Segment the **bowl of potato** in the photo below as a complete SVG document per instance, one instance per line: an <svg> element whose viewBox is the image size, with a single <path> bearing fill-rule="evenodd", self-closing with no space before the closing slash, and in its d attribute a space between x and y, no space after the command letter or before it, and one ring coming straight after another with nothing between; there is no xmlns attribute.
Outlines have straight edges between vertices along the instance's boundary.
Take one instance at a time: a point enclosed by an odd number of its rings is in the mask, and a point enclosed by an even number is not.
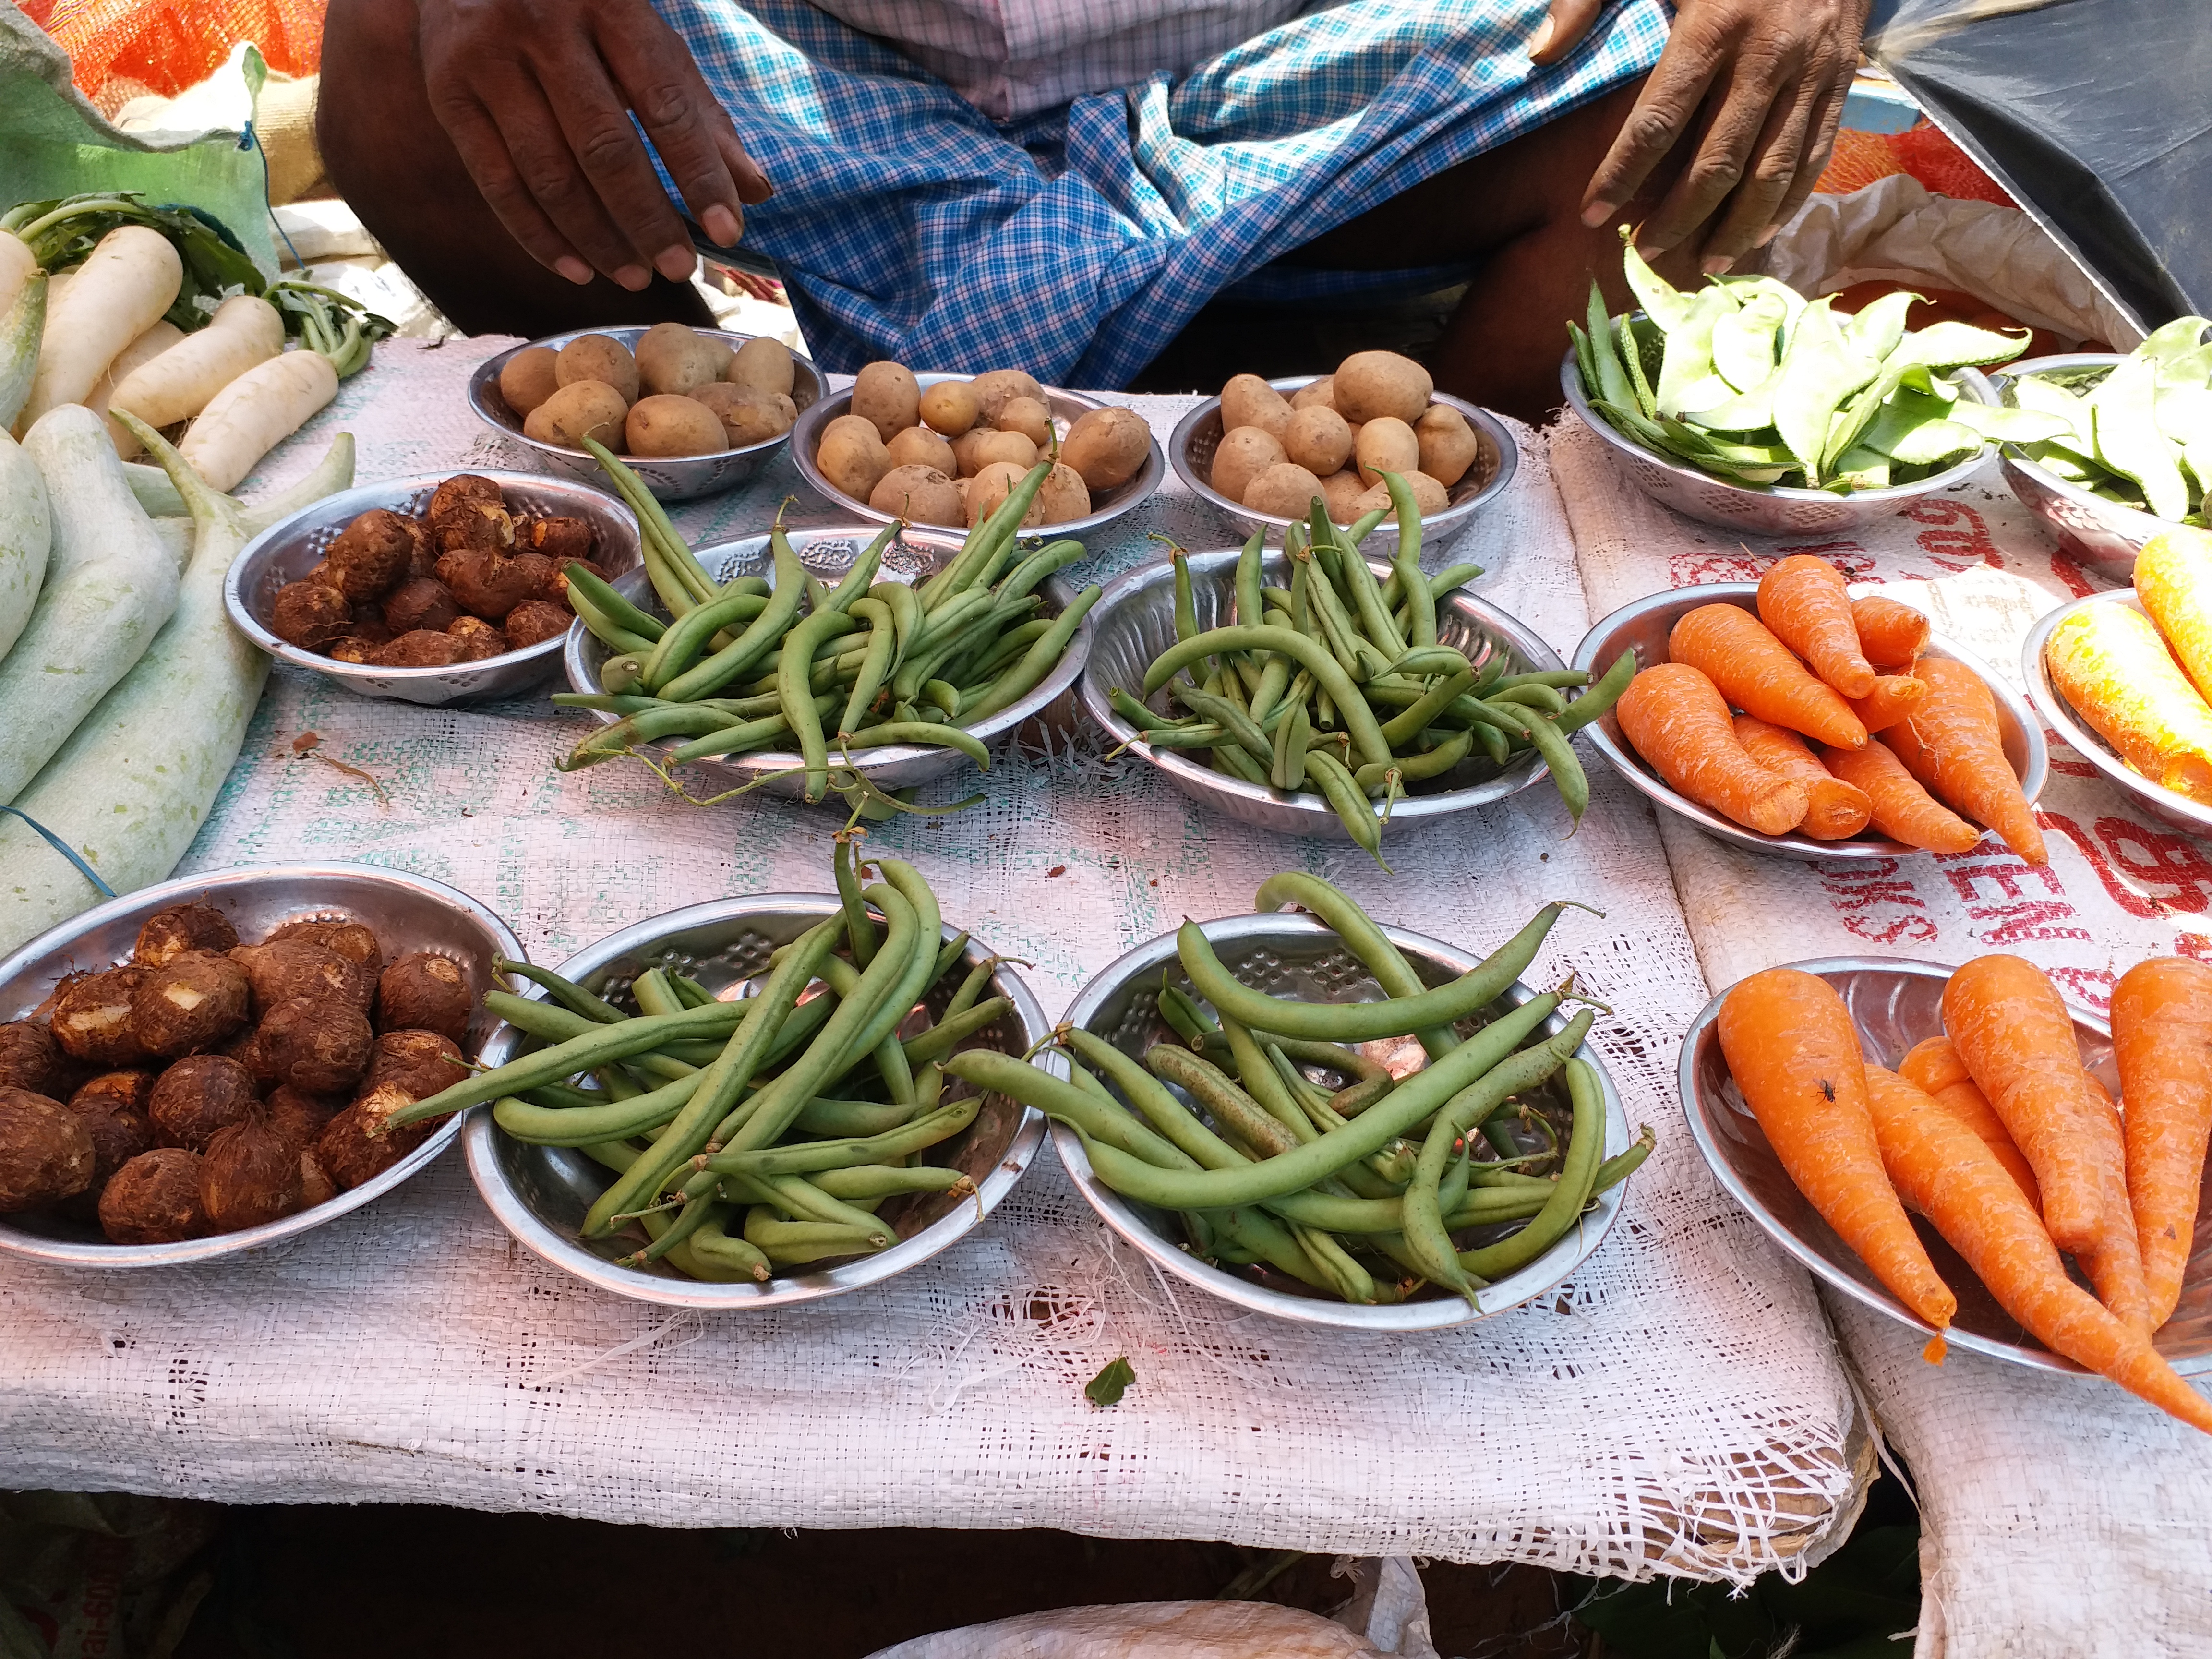
<svg viewBox="0 0 2212 1659"><path fill-rule="evenodd" d="M580 442L586 434L623 458L659 500L678 501L725 490L750 478L824 392L826 384L812 364L773 338L663 323L648 327L622 326L550 336L489 357L471 374L469 402L480 418L553 470L597 482L600 468Z"/></svg>
<svg viewBox="0 0 2212 1659"><path fill-rule="evenodd" d="M803 477L821 495L874 523L900 520L920 526L966 528L981 522L1041 459L1055 462L1022 526L1078 537L1110 524L1149 498L1165 475L1165 462L1142 416L1079 394L1043 386L1022 370L993 370L974 377L913 371L885 361L864 366L850 392L825 396L800 414L792 437L793 459Z"/></svg>
<svg viewBox="0 0 2212 1659"><path fill-rule="evenodd" d="M1333 521L1346 526L1379 507L1387 514L1370 534L1370 544L1395 545L1397 532L1381 472L1404 474L1422 511L1424 547L1440 547L1463 532L1481 507L1507 487L1517 467L1517 445L1504 423L1479 406L1435 391L1427 369L1399 354L1369 350L1348 356L1334 374L1275 379L1241 374L1180 421L1168 444L1172 466L1190 489L1247 526L1282 530L1306 514L1315 495L1325 499Z"/></svg>

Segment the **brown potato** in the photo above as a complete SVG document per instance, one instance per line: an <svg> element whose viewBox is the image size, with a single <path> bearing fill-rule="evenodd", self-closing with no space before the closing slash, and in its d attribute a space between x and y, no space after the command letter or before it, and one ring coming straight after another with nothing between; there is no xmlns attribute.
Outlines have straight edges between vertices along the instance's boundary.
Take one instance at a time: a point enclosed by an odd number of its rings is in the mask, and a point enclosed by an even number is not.
<svg viewBox="0 0 2212 1659"><path fill-rule="evenodd" d="M1260 376L1246 374L1235 376L1224 386L1220 397L1221 414L1224 431L1251 426L1266 431L1281 442L1293 411L1289 401Z"/></svg>
<svg viewBox="0 0 2212 1659"><path fill-rule="evenodd" d="M383 602L382 618L395 637L418 629L441 631L461 614L459 604L449 588L434 578L410 578Z"/></svg>
<svg viewBox="0 0 2212 1659"><path fill-rule="evenodd" d="M1050 410L1040 399L1024 397L1010 398L1002 407L994 423L1000 431L1018 433L1030 440L1041 454L1049 451L1056 435Z"/></svg>
<svg viewBox="0 0 2212 1659"><path fill-rule="evenodd" d="M95 1170L98 1157L91 1133L83 1121L57 1099L18 1089L0 1089L0 1214L44 1207L87 1190Z"/></svg>
<svg viewBox="0 0 2212 1659"><path fill-rule="evenodd" d="M386 644L367 651L365 655L356 659L375 666L401 668L451 666L464 659L467 649L465 642L441 631L420 629L403 634Z"/></svg>
<svg viewBox="0 0 2212 1659"><path fill-rule="evenodd" d="M945 526L962 524L960 497L951 478L941 469L922 465L905 465L894 467L878 482L867 501L872 511L890 514L910 523Z"/></svg>
<svg viewBox="0 0 2212 1659"><path fill-rule="evenodd" d="M1334 407L1334 376L1324 376L1300 388L1290 395L1289 400L1294 412L1315 406Z"/></svg>
<svg viewBox="0 0 2212 1659"><path fill-rule="evenodd" d="M1353 505L1367 489L1354 471L1344 469L1323 477L1322 480L1322 493L1331 520L1339 526L1347 526L1361 515Z"/></svg>
<svg viewBox="0 0 2212 1659"><path fill-rule="evenodd" d="M1410 426L1429 404L1434 385L1428 370L1409 358L1389 351L1370 350L1353 354L1344 360L1334 374L1332 400L1339 413L1353 424L1383 416L1394 417Z"/></svg>
<svg viewBox="0 0 2212 1659"><path fill-rule="evenodd" d="M369 1066L359 1087L363 1095L389 1085L398 1085L417 1100L426 1099L467 1079L470 1070L456 1042L441 1032L429 1030L394 1030L377 1038Z"/></svg>
<svg viewBox="0 0 2212 1659"><path fill-rule="evenodd" d="M131 965L71 977L62 983L52 1002L50 1024L53 1037L71 1057L104 1067L126 1066L145 1056L137 1037L132 1008L137 989L150 969Z"/></svg>
<svg viewBox="0 0 2212 1659"><path fill-rule="evenodd" d="M526 601L509 612L501 627L509 650L520 650L567 634L573 620L572 613L562 605L541 599Z"/></svg>
<svg viewBox="0 0 2212 1659"><path fill-rule="evenodd" d="M210 951L188 951L174 957L159 967L147 969L134 994L132 1016L135 1036L146 1053L165 1056L179 1056L222 1042L246 1023L250 998L249 984L242 969L226 956Z"/></svg>
<svg viewBox="0 0 2212 1659"><path fill-rule="evenodd" d="M792 420L785 411L789 400L777 399L750 388L727 382L717 382L696 388L689 396L711 410L722 423L726 447L734 449L770 441L788 432Z"/></svg>
<svg viewBox="0 0 2212 1659"><path fill-rule="evenodd" d="M1044 397L1042 387L1032 376L1018 369L997 369L975 376L969 383L976 398L982 421L996 427L1001 410L1014 398L1027 398L1042 404Z"/></svg>
<svg viewBox="0 0 2212 1659"><path fill-rule="evenodd" d="M1008 494L1024 479L1029 468L1007 462L995 462L982 468L971 482L965 502L969 526L978 525L1003 504ZM1021 521L1022 528L1043 524L1043 504L1041 498L1033 501Z"/></svg>
<svg viewBox="0 0 2212 1659"><path fill-rule="evenodd" d="M872 428L864 434L848 428L825 435L817 451L816 464L832 488L856 500L866 501L892 465L888 452Z"/></svg>
<svg viewBox="0 0 2212 1659"><path fill-rule="evenodd" d="M629 410L624 424L625 453L647 458L674 458L715 453L728 447L720 416L700 401L678 394L659 394L643 398Z"/></svg>
<svg viewBox="0 0 2212 1659"><path fill-rule="evenodd" d="M559 349L556 363L556 378L561 388L584 382L597 382L612 389L627 404L636 401L640 394L640 378L636 360L627 348L606 335L589 334L580 336Z"/></svg>
<svg viewBox="0 0 2212 1659"><path fill-rule="evenodd" d="M957 471L957 463L951 447L943 437L925 425L913 425L896 434L885 447L895 468L915 465L936 469L949 479Z"/></svg>
<svg viewBox="0 0 2212 1659"><path fill-rule="evenodd" d="M1419 469L1448 489L1460 481L1480 454L1480 441L1462 412L1448 404L1436 404L1425 410L1414 425L1419 455Z"/></svg>
<svg viewBox="0 0 2212 1659"><path fill-rule="evenodd" d="M258 1108L258 1093L253 1075L237 1060L218 1054L201 1054L179 1059L163 1071L149 1094L146 1109L160 1144L203 1151L216 1132Z"/></svg>
<svg viewBox="0 0 2212 1659"><path fill-rule="evenodd" d="M501 369L497 382L501 398L517 417L525 417L550 398L561 385L556 374L556 354L550 347L529 346L517 351Z"/></svg>
<svg viewBox="0 0 2212 1659"><path fill-rule="evenodd" d="M1116 489L1135 477L1146 464L1150 450L1150 428L1140 416L1124 407L1107 407L1086 411L1073 422L1061 445L1060 459L1075 470L1092 494Z"/></svg>
<svg viewBox="0 0 2212 1659"><path fill-rule="evenodd" d="M377 599L404 579L413 558L416 533L410 520L385 509L374 509L358 515L331 542L324 560L341 593L355 604Z"/></svg>
<svg viewBox="0 0 2212 1659"><path fill-rule="evenodd" d="M1441 511L1449 505L1449 494L1441 483L1420 471L1410 470L1403 474L1419 511L1424 518ZM1378 482L1362 494L1355 502L1355 516L1379 509L1388 511L1392 506L1386 484Z"/></svg>
<svg viewBox="0 0 2212 1659"><path fill-rule="evenodd" d="M1024 473L1041 459L1036 444L1022 433L994 429L984 432L969 448L977 475L991 465L1002 463L1013 465Z"/></svg>
<svg viewBox="0 0 2212 1659"><path fill-rule="evenodd" d="M447 636L459 641L462 648L457 661L462 663L486 660L503 654L510 648L501 627L472 615L463 615L450 623L446 630Z"/></svg>
<svg viewBox="0 0 2212 1659"><path fill-rule="evenodd" d="M970 480L984 464L976 458L976 448L988 438L994 435L994 428L979 425L950 440L950 446L954 453L958 477Z"/></svg>
<svg viewBox="0 0 2212 1659"><path fill-rule="evenodd" d="M1241 501L1252 511L1283 517L1299 517L1309 512L1313 497L1321 494L1321 483L1310 470L1285 460L1270 466L1249 481Z"/></svg>
<svg viewBox="0 0 2212 1659"><path fill-rule="evenodd" d="M1065 524L1087 516L1092 511L1089 493L1082 477L1064 462L1056 462L1039 488L1036 501L1042 510L1042 522L1048 526Z"/></svg>
<svg viewBox="0 0 2212 1659"><path fill-rule="evenodd" d="M263 944L274 944L293 940L303 940L321 945L373 975L381 972L383 963L382 950L372 929L361 921L343 917L306 917L280 925L264 938Z"/></svg>
<svg viewBox="0 0 2212 1659"><path fill-rule="evenodd" d="M981 404L970 381L949 380L938 382L921 392L917 407L921 421L945 438L956 438L975 426L981 416Z"/></svg>
<svg viewBox="0 0 2212 1659"><path fill-rule="evenodd" d="M412 1097L398 1085L386 1085L366 1095L332 1118L318 1143L314 1156L339 1188L349 1191L397 1164L422 1143L437 1126L434 1122L417 1123L378 1134L371 1133L391 1113L415 1102Z"/></svg>
<svg viewBox="0 0 2212 1659"><path fill-rule="evenodd" d="M1324 478L1343 469L1352 452L1353 438L1349 425L1332 408L1315 407L1292 413L1281 436L1286 457Z"/></svg>
<svg viewBox="0 0 2212 1659"><path fill-rule="evenodd" d="M883 441L918 422L920 390L912 371L895 362L879 361L866 364L855 377L850 404L851 413L870 421Z"/></svg>
<svg viewBox="0 0 2212 1659"><path fill-rule="evenodd" d="M366 1011L370 1005L377 981L375 973L319 941L293 938L257 945L241 945L228 954L247 974L252 992L252 1006L258 1018L282 1003L304 998L334 998Z"/></svg>
<svg viewBox="0 0 2212 1659"><path fill-rule="evenodd" d="M185 951L228 951L239 943L234 927L220 911L204 902L193 902L169 907L150 916L137 933L131 959L138 965L154 967Z"/></svg>
<svg viewBox="0 0 2212 1659"><path fill-rule="evenodd" d="M37 1094L52 1094L62 1087L67 1069L61 1048L45 1024L25 1020L0 1024L0 1087L20 1088Z"/></svg>
<svg viewBox="0 0 2212 1659"><path fill-rule="evenodd" d="M1364 483L1370 485L1378 483L1382 471L1409 473L1419 469L1419 446L1410 425L1394 416L1380 416L1364 422L1354 441L1356 469Z"/></svg>
<svg viewBox="0 0 2212 1659"><path fill-rule="evenodd" d="M280 587L271 605L268 626L279 638L304 650L321 652L351 632L353 621L350 605L337 588L304 579Z"/></svg>
<svg viewBox="0 0 2212 1659"><path fill-rule="evenodd" d="M795 382L795 368L792 352L778 340L757 337L739 346L723 377L726 381L766 393L791 394Z"/></svg>
<svg viewBox="0 0 2212 1659"><path fill-rule="evenodd" d="M270 1123L266 1112L258 1109L215 1133L201 1158L201 1204L210 1231L232 1231L266 1224L299 1208L301 1196L301 1173L297 1150Z"/></svg>
<svg viewBox="0 0 2212 1659"><path fill-rule="evenodd" d="M672 321L653 325L640 340L634 354L641 390L650 394L687 394L697 387L720 380L735 358L728 344Z"/></svg>
<svg viewBox="0 0 2212 1659"><path fill-rule="evenodd" d="M439 1033L458 1042L465 1038L474 1002L464 969L453 959L432 951L417 951L398 957L383 973L377 988L376 1018L380 1030L422 1030Z"/></svg>
<svg viewBox="0 0 2212 1659"><path fill-rule="evenodd" d="M568 382L525 418L524 434L538 442L580 451L586 435L611 448L620 448L624 441L624 424L629 402L614 387L595 380Z"/></svg>
<svg viewBox="0 0 2212 1659"><path fill-rule="evenodd" d="M1272 434L1259 428L1237 428L1226 431L1217 447L1209 478L1211 488L1231 500L1241 502L1250 481L1271 466L1285 462L1287 458L1282 444Z"/></svg>
<svg viewBox="0 0 2212 1659"><path fill-rule="evenodd" d="M112 1243L139 1244L179 1242L200 1236L206 1231L206 1219L200 1204L201 1157L186 1148L161 1147L142 1153L122 1166L108 1182L99 1197L98 1215L103 1233Z"/></svg>
<svg viewBox="0 0 2212 1659"><path fill-rule="evenodd" d="M335 1093L350 1089L359 1081L371 1058L374 1037L368 1020L356 1006L332 998L301 998L277 1004L263 1018L257 1030L257 1042L271 1072L281 1080L310 1093Z"/></svg>

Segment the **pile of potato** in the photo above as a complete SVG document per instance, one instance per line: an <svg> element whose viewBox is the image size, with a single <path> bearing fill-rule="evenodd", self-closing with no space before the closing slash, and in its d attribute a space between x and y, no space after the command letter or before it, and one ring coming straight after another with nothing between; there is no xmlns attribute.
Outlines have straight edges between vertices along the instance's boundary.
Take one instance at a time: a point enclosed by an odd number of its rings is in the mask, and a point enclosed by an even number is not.
<svg viewBox="0 0 2212 1659"><path fill-rule="evenodd" d="M562 517L517 520L495 480L465 473L440 483L422 518L374 508L349 523L307 575L279 589L271 605L270 630L296 647L342 661L389 667L452 666L521 649L567 632L573 615L567 599L567 566L579 562L603 578L606 573L595 562L596 532L586 520Z"/></svg>
<svg viewBox="0 0 2212 1659"><path fill-rule="evenodd" d="M772 338L754 338L734 350L725 342L672 322L648 329L634 353L610 336L583 335L558 349L537 345L518 351L501 370L498 384L501 398L523 423L524 435L540 442L579 451L586 435L624 457L662 459L711 454L766 441L787 434L795 420L793 358L787 348Z"/></svg>
<svg viewBox="0 0 2212 1659"><path fill-rule="evenodd" d="M470 1070L462 1048L474 1000L461 967L434 951L404 954L389 962L369 927L349 919L298 920L278 927L259 944L242 946L230 921L211 904L191 902L161 910L142 927L129 963L64 975L36 1018L0 1025L0 1212L50 1211L97 1225L116 1244L167 1243L258 1226L321 1203L382 1173L423 1142L430 1125L372 1134L387 1115L462 1080Z"/></svg>
<svg viewBox="0 0 2212 1659"><path fill-rule="evenodd" d="M915 524L970 527L981 522L1042 459L1054 463L1023 522L1024 527L1067 523L1090 515L1094 493L1115 489L1138 475L1149 453L1150 430L1142 417L1125 407L1088 410L1060 435L1038 381L1021 370L992 370L965 381L945 380L922 390L912 371L894 362L866 365L855 379L850 412L825 425L814 459L833 488L875 510Z"/></svg>
<svg viewBox="0 0 2212 1659"><path fill-rule="evenodd" d="M1346 526L1370 512L1391 507L1381 474L1397 471L1406 478L1424 517L1449 506L1449 489L1463 477L1480 453L1475 433L1457 409L1431 401L1434 387L1429 371L1411 359L1388 351L1364 351L1346 358L1334 372L1286 398L1255 374L1237 374L1224 386L1220 396L1223 429L1207 481L1215 491L1253 511L1291 519L1306 514L1316 495L1324 498L1332 521Z"/></svg>

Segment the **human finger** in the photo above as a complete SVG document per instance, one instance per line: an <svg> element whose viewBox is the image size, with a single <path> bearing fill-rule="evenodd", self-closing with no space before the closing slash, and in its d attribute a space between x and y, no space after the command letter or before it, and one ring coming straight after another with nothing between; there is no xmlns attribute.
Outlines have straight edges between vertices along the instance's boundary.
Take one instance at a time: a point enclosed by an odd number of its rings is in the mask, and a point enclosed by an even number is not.
<svg viewBox="0 0 2212 1659"><path fill-rule="evenodd" d="M1571 53L1585 38L1602 8L1603 0L1553 0L1529 46L1530 62L1540 68L1553 65Z"/></svg>
<svg viewBox="0 0 2212 1659"><path fill-rule="evenodd" d="M1692 156L1638 231L1638 246L1647 254L1671 250L1705 224L1744 179L1753 147L1777 100L1777 88L1789 88L1792 102L1802 55L1795 46L1784 46L1778 57L1747 46L1735 58L1719 87L1720 100Z"/></svg>
<svg viewBox="0 0 2212 1659"><path fill-rule="evenodd" d="M591 282L597 262L592 254L604 247L621 251L608 226L601 237L581 241L562 232L542 206L495 115L477 99L456 90L442 94L432 88L432 100L441 123L452 139L471 177L505 228L533 258L579 286ZM619 263L634 264L624 252ZM541 179L545 163L538 163ZM641 268L636 275L649 281Z"/></svg>
<svg viewBox="0 0 2212 1659"><path fill-rule="evenodd" d="M572 155L580 187L618 233L637 262L657 267L672 280L687 281L695 264L687 233L655 170L628 107L625 94L615 86L590 35L581 31L544 44L532 62L541 84L561 90L551 107L559 147Z"/></svg>
<svg viewBox="0 0 2212 1659"><path fill-rule="evenodd" d="M1725 271L1756 244L1769 225L1778 222L1777 213L1803 163L1807 137L1814 110L1826 87L1823 80L1801 78L1795 96L1775 102L1753 148L1744 177L1729 194L1703 246L1701 267L1709 275Z"/></svg>
<svg viewBox="0 0 2212 1659"><path fill-rule="evenodd" d="M1719 69L1722 44L1717 33L1696 29L1692 18L1678 17L1675 32L1587 188L1582 216L1585 224L1595 228L1611 220L1638 191L1652 171L1688 129Z"/></svg>
<svg viewBox="0 0 2212 1659"><path fill-rule="evenodd" d="M724 247L736 243L740 231L738 186L723 135L736 140L727 116L710 93L686 46L649 12L641 26L599 30L600 51L630 109L635 112L691 215L714 242ZM680 281L668 265L678 263L688 276L692 252L687 236L677 246L663 245L662 273ZM737 144L742 171L759 172Z"/></svg>
<svg viewBox="0 0 2212 1659"><path fill-rule="evenodd" d="M1832 152L1852 78L1848 70L1834 77L1816 105L1808 125L1808 136L1802 161L1788 192L1768 225L1756 240L1755 246L1765 246L1782 227L1794 218L1814 191Z"/></svg>
<svg viewBox="0 0 2212 1659"><path fill-rule="evenodd" d="M633 291L641 291L651 282L651 272L635 243L610 211L550 97L538 82L524 76L487 103L533 199L593 267Z"/></svg>

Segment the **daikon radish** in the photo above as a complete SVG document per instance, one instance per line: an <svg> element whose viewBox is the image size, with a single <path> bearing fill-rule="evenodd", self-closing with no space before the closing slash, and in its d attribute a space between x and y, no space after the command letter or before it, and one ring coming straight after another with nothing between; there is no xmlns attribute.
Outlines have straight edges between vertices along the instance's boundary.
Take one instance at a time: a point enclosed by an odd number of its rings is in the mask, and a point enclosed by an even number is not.
<svg viewBox="0 0 2212 1659"><path fill-rule="evenodd" d="M9 428L28 396L36 371L46 312L52 289L52 279L33 271L0 310L0 428Z"/></svg>
<svg viewBox="0 0 2212 1659"><path fill-rule="evenodd" d="M112 404L159 428L201 413L221 391L254 366L277 356L284 349L285 328L282 314L264 298L241 294L224 301L206 326L118 380Z"/></svg>
<svg viewBox="0 0 2212 1659"><path fill-rule="evenodd" d="M105 372L85 401L87 406L105 417L110 437L119 457L129 461L141 448L135 436L109 413L117 388L140 367L157 358L188 337L165 319L155 323L122 351Z"/></svg>
<svg viewBox="0 0 2212 1659"><path fill-rule="evenodd" d="M24 628L38 599L48 564L52 525L47 494L35 463L4 431L0 431L0 659L3 659Z"/></svg>
<svg viewBox="0 0 2212 1659"><path fill-rule="evenodd" d="M12 307L39 267L36 257L24 242L11 232L0 231L0 315L5 314Z"/></svg>
<svg viewBox="0 0 2212 1659"><path fill-rule="evenodd" d="M24 433L52 408L83 402L113 360L169 309L180 292L184 268L176 249L164 235L142 226L125 225L105 235L66 289L48 303L36 373L28 398L16 422L16 431Z"/></svg>
<svg viewBox="0 0 2212 1659"><path fill-rule="evenodd" d="M329 359L316 351L303 349L283 353L255 365L216 393L178 446L184 459L216 492L228 491L242 480L263 456L335 398L340 377Z"/></svg>

